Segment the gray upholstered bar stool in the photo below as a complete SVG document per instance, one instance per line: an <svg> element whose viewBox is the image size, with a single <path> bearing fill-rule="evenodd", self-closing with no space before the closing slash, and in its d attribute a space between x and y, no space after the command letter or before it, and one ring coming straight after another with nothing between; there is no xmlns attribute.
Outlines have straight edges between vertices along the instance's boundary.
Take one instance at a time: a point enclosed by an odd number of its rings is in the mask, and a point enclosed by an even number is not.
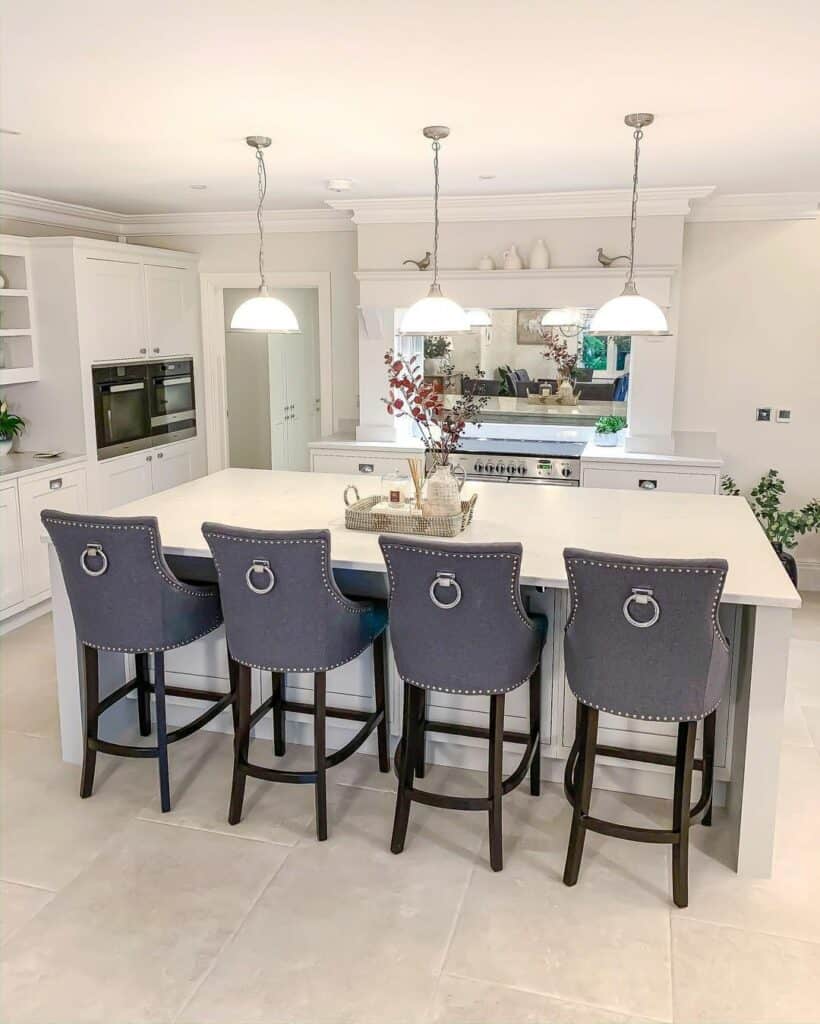
<svg viewBox="0 0 820 1024"><path fill-rule="evenodd" d="M688 904L688 846L690 825L699 821L711 825L716 710L729 682L730 650L716 618L728 567L723 559L675 560L642 559L566 548L564 555L570 591L571 608L565 634L565 663L569 685L578 702L575 741L565 771L565 791L574 811L563 882L570 886L577 883L586 830L640 842L668 843L673 845L673 900L680 908ZM672 830L628 826L590 816L590 804L596 755L675 766ZM599 711L630 718L679 723L675 756L597 744ZM702 794L694 807L690 806L693 768L702 772ZM702 758L694 759L697 721L704 720Z"/></svg>
<svg viewBox="0 0 820 1024"><path fill-rule="evenodd" d="M520 544L474 545L381 536L379 540L389 573L391 641L398 670L404 682L404 714L402 740L396 752L398 790L391 849L397 854L403 851L412 801L437 807L488 812L491 866L496 872L503 867L502 818L501 797L519 785L529 770L531 794L540 794L540 659L545 633L543 620L530 619L521 600L519 581L522 548ZM423 775L424 739L426 731L489 739L488 797L476 798L435 793L416 788L413 777ZM432 721L426 715L427 690L488 696L490 705L489 728ZM529 681L529 731L523 732L504 730L504 695ZM503 741L525 744L522 759L510 778L502 779Z"/></svg>
<svg viewBox="0 0 820 1024"><path fill-rule="evenodd" d="M81 783L82 798L92 794L97 751L118 756L158 758L162 812L170 811L168 745L192 734L234 702L233 693L223 694L165 685L164 652L188 644L221 626L222 618L217 587L184 584L174 575L163 556L157 520L152 517L117 518L71 514L45 509L40 517L57 551L79 641L83 648L85 747ZM157 724L157 746L124 745L98 739L99 715L136 689L140 734L147 737L151 732L150 695L154 692ZM135 654L136 677L100 700L98 654L100 650ZM209 700L213 706L190 722L168 733L166 725L165 695ZM154 682L150 681L148 658L153 654Z"/></svg>
<svg viewBox="0 0 820 1024"><path fill-rule="evenodd" d="M207 523L201 527L217 568L231 671L237 680L238 708L229 824L237 824L241 820L246 776L277 782L315 785L317 839L327 839L326 772L356 751L376 728L380 770L389 771L385 691L385 655L384 634L387 618L384 603L353 601L344 596L334 580L330 556L330 531L268 532ZM250 729L269 711L273 712L274 752L278 757L285 753L285 717L288 710L314 716L314 770L286 772L249 762ZM376 708L373 712L326 706L326 673L353 660L373 645ZM283 675L288 671L314 674L314 701L312 705L285 699ZM346 745L326 755L326 716L364 723ZM251 713L251 667L272 673L272 695Z"/></svg>

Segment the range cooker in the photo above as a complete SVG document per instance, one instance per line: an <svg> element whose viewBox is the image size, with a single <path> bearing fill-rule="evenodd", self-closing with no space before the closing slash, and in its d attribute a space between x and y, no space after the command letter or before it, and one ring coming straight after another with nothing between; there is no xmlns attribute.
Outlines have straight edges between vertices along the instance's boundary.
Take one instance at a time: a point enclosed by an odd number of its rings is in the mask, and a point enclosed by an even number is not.
<svg viewBox="0 0 820 1024"><path fill-rule="evenodd" d="M580 457L586 443L541 440L486 439L465 439L451 459L454 469L459 466L469 479L515 484L536 484L580 487Z"/></svg>

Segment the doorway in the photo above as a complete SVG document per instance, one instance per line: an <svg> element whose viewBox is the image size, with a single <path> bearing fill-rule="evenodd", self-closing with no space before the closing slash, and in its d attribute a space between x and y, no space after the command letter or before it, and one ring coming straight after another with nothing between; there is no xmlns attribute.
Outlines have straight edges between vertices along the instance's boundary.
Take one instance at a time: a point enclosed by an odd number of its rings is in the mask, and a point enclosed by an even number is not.
<svg viewBox="0 0 820 1024"><path fill-rule="evenodd" d="M300 334L285 335L230 331L230 320L239 304L259 293L256 289L228 288L223 289L225 358L225 390L227 437L227 465L233 468L309 470L310 464L308 444L322 436L321 408L319 314L319 290L315 287L270 289L270 294L284 302L292 309L300 325Z"/></svg>

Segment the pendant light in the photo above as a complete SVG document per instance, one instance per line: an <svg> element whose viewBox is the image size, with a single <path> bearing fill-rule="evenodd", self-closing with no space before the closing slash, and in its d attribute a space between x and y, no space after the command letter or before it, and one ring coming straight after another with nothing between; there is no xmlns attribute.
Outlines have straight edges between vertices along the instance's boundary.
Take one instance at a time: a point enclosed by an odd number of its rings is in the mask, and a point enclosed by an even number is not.
<svg viewBox="0 0 820 1024"><path fill-rule="evenodd" d="M650 113L635 113L624 117L624 123L633 129L634 155L630 234L629 266L627 279L621 295L605 303L594 315L588 330L590 334L664 336L669 334L666 318L659 306L638 294L634 279L635 245L637 222L638 174L640 142L643 137L643 129L653 123L654 115Z"/></svg>
<svg viewBox="0 0 820 1024"><path fill-rule="evenodd" d="M300 329L296 316L287 304L268 294L264 271L264 243L262 210L267 188L267 181L263 150L272 144L270 137L250 136L245 139L247 145L255 149L257 162L258 188L257 219L259 238L259 250L258 263L260 279L259 295L245 301L235 311L231 320L231 330L248 331L283 334L299 333Z"/></svg>
<svg viewBox="0 0 820 1024"><path fill-rule="evenodd" d="M581 333L584 321L584 315L580 309L573 307L564 307L547 310L540 321L542 327L558 329L564 338L576 337Z"/></svg>
<svg viewBox="0 0 820 1024"><path fill-rule="evenodd" d="M423 129L424 137L431 140L434 157L434 228L433 251L433 280L426 297L417 301L404 313L399 330L399 334L422 336L450 335L469 332L471 327L465 312L456 302L443 296L438 281L438 255L439 221L438 207L439 191L439 162L440 140L449 136L449 128L444 126L428 126Z"/></svg>
<svg viewBox="0 0 820 1024"><path fill-rule="evenodd" d="M480 308L467 309L466 314L469 325L473 328L488 327L492 326L491 316L487 310Z"/></svg>

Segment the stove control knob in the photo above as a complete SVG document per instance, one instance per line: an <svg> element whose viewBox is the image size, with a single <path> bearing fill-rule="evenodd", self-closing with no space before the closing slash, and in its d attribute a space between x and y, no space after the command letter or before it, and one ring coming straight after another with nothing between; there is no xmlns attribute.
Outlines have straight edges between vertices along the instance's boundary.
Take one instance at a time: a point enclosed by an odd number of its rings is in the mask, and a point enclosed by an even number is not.
<svg viewBox="0 0 820 1024"><path fill-rule="evenodd" d="M517 471L519 475L526 475L527 473L527 467L524 465L520 465L517 467Z"/></svg>
<svg viewBox="0 0 820 1024"><path fill-rule="evenodd" d="M564 478L568 478L572 476L572 469L569 465L565 465L561 467L561 476Z"/></svg>
<svg viewBox="0 0 820 1024"><path fill-rule="evenodd" d="M498 474L503 474L505 470L503 465L500 462L496 464L495 468L495 472Z"/></svg>
<svg viewBox="0 0 820 1024"><path fill-rule="evenodd" d="M479 473L483 472L483 466L478 462L476 462L473 467L474 472Z"/></svg>
<svg viewBox="0 0 820 1024"><path fill-rule="evenodd" d="M506 471L508 475L514 475L516 470L514 466L511 464L506 467Z"/></svg>

